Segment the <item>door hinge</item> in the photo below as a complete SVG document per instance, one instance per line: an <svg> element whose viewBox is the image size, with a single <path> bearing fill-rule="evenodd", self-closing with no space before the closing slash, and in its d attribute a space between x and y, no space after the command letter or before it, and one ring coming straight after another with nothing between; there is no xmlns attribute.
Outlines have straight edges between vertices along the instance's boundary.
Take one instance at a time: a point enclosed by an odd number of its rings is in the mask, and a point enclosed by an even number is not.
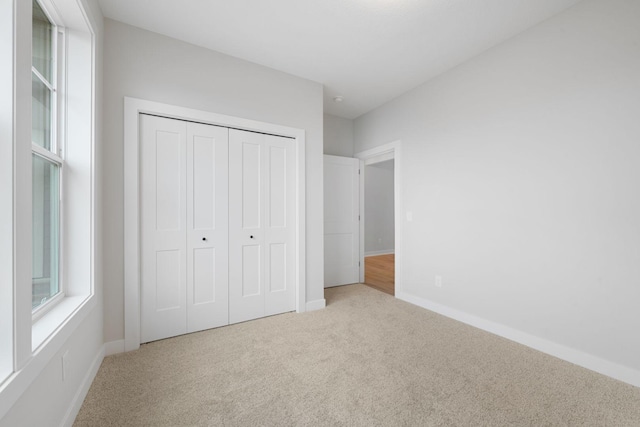
<svg viewBox="0 0 640 427"><path fill-rule="evenodd" d="M360 219L360 215L358 215L358 221L362 220Z"/></svg>
<svg viewBox="0 0 640 427"><path fill-rule="evenodd" d="M360 168L358 171L359 176L361 173Z"/></svg>

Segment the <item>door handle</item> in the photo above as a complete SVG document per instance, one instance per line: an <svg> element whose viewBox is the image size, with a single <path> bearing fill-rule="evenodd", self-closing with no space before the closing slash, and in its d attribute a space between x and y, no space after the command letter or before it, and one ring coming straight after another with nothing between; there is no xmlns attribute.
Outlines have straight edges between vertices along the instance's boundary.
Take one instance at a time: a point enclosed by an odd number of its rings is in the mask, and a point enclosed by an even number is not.
<svg viewBox="0 0 640 427"><path fill-rule="evenodd" d="M254 236L252 235L249 236L251 237L249 238L254 239Z"/></svg>

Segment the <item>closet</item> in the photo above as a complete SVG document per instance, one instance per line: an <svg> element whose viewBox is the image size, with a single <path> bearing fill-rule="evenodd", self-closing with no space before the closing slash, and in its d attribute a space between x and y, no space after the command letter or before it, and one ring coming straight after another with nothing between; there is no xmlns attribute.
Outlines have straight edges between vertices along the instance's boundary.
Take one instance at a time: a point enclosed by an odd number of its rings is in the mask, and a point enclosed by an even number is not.
<svg viewBox="0 0 640 427"><path fill-rule="evenodd" d="M294 139L141 114L140 118L141 342L146 342L295 310L295 170Z"/></svg>

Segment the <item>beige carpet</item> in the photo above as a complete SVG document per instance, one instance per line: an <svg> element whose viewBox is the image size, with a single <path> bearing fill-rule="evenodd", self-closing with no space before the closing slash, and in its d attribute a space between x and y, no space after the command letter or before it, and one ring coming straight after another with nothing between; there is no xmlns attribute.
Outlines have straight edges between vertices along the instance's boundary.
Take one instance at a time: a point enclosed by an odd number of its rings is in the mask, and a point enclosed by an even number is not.
<svg viewBox="0 0 640 427"><path fill-rule="evenodd" d="M403 302L360 284L326 290L327 309L303 314L291 313L143 345L139 351L106 357L75 422L75 426L320 426L326 425L371 426L489 425L494 426L552 425L640 426L640 389L622 383Z"/></svg>

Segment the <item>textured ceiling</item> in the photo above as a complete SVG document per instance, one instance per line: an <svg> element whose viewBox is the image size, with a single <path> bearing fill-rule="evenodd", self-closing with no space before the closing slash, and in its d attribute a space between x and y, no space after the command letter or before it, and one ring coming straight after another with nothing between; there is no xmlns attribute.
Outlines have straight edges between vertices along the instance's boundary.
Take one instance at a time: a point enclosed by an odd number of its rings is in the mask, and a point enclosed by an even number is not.
<svg viewBox="0 0 640 427"><path fill-rule="evenodd" d="M321 83L325 86L325 113L352 119L371 110L464 61L575 4L580 0L180 0L98 0L106 17ZM334 103L331 99L338 94L344 96L344 103Z"/></svg>

